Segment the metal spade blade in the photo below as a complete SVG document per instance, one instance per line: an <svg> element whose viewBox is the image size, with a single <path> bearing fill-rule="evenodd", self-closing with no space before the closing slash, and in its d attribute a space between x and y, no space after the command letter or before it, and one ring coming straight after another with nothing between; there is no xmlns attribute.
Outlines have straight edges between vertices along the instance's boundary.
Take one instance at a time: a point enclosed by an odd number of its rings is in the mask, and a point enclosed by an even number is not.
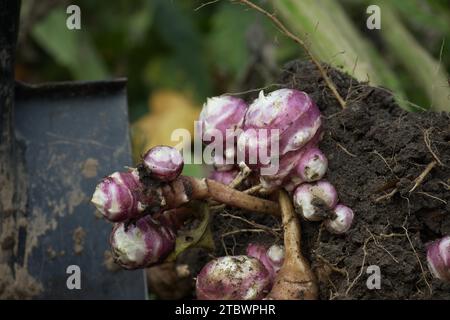
<svg viewBox="0 0 450 320"><path fill-rule="evenodd" d="M0 1L0 298L15 299L31 298L40 299L142 299L146 297L145 277L143 271L123 271L117 269L106 252L111 225L96 216L94 207L88 202L100 178L131 163L125 80L81 83L60 83L31 86L14 83L14 58L20 8L20 0L10 1Z"/></svg>
<svg viewBox="0 0 450 320"><path fill-rule="evenodd" d="M112 226L98 217L90 200L96 185L100 179L114 171L123 170L123 165L131 165L125 80L107 82L60 83L31 86L20 84L16 86L15 125L16 138L21 146L25 169L27 200L26 227L19 236L18 253L17 262L25 264L30 275L42 285L42 290L36 298L101 299L141 299L145 297L145 284L143 271L112 271L114 266L108 258L108 237ZM71 288L76 285L77 267L79 267L81 289Z"/></svg>

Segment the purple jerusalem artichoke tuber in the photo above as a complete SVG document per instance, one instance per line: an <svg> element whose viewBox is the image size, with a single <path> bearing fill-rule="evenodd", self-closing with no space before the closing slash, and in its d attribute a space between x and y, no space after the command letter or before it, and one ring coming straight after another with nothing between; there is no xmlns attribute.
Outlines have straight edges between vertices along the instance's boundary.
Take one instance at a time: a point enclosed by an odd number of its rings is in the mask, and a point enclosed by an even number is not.
<svg viewBox="0 0 450 320"><path fill-rule="evenodd" d="M241 127L247 110L247 104L241 99L230 96L218 96L216 97L208 98L206 103L204 104L199 117L199 120L202 130L203 137L207 136L211 137L214 136L214 130L218 130L225 138L228 134L233 133L235 129ZM203 139L203 143L207 144L212 141L208 139Z"/></svg>
<svg viewBox="0 0 450 320"><path fill-rule="evenodd" d="M322 179L326 172L328 167L328 162L326 156L315 146L311 146L303 153L294 171L301 180L305 182L309 182L316 181Z"/></svg>
<svg viewBox="0 0 450 320"><path fill-rule="evenodd" d="M291 174L296 165L301 158L303 154L303 150L296 151L290 152L284 155L279 158L278 170L274 173L268 174L263 173L263 171L260 172L260 182L263 187L268 190L274 190L280 187L284 187L287 181L298 178L296 181L298 184L302 182L301 178L295 175L295 173Z"/></svg>
<svg viewBox="0 0 450 320"><path fill-rule="evenodd" d="M241 99L230 96L220 96L207 99L200 114L197 126L204 144L207 145L214 141L220 134L223 144L223 153L213 155L213 163L216 170L221 171L225 171L230 170L234 167L236 155L235 149L237 138L238 130L242 125L247 109L247 104Z"/></svg>
<svg viewBox="0 0 450 320"><path fill-rule="evenodd" d="M148 267L161 262L171 253L175 245L175 232L173 226L167 223L166 220L160 221L156 220L149 216L144 216L138 220L129 224L123 222L115 224L110 236L110 241L111 249L115 262L126 269L134 269Z"/></svg>
<svg viewBox="0 0 450 320"><path fill-rule="evenodd" d="M319 129L311 140L303 147L299 150L288 153L280 157L280 168L283 168L283 164L287 162L290 169L289 173L285 177L282 184L283 188L289 192L293 192L296 187L302 183L320 180L325 174L328 166L328 162L324 154L320 152L317 146L323 135L323 131Z"/></svg>
<svg viewBox="0 0 450 320"><path fill-rule="evenodd" d="M428 245L427 250L427 258L428 266L433 276L437 278L445 281L450 282L450 236L447 236L435 241Z"/></svg>
<svg viewBox="0 0 450 320"><path fill-rule="evenodd" d="M252 243L247 246L246 252L248 256L256 258L261 261L265 268L269 271L271 279L271 283L273 283L274 279L282 264L284 260L284 247L279 245L273 245L269 247L259 244L254 244Z"/></svg>
<svg viewBox="0 0 450 320"><path fill-rule="evenodd" d="M222 135L224 152L223 154L223 160L226 161L234 160L235 156L236 134L236 130L242 126L247 109L247 105L246 102L238 98L230 96L218 96L216 97L208 98L201 111L198 124L199 129L203 143L207 145L214 141L215 137ZM218 161L214 161L219 167L223 165ZM215 158L221 157L222 155L216 155Z"/></svg>
<svg viewBox="0 0 450 320"><path fill-rule="evenodd" d="M274 129L278 130L278 138L279 150L275 150L279 155L283 155L289 152L297 150L301 148L312 139L321 126L320 112L315 104L306 93L291 89L282 89L271 92L266 97L262 90L259 96L249 107L246 115L243 127L244 131L243 136L247 135L247 139L238 139L238 149L245 152L247 150L254 151L258 145L264 144L265 150L271 150L272 135L271 130L264 135L260 134L259 129L273 130ZM246 132L253 132L258 130L258 135L251 135Z"/></svg>
<svg viewBox="0 0 450 320"><path fill-rule="evenodd" d="M277 146L272 146L272 142L278 142L279 138L272 132L263 128L261 130L252 128L250 128L241 132L237 140L237 154L241 157L236 160L239 162L244 162L250 168L257 170L265 165L269 165L271 161L270 156L273 149L274 154L271 155L274 156L279 157Z"/></svg>
<svg viewBox="0 0 450 320"><path fill-rule="evenodd" d="M172 147L168 146L156 146L147 151L143 158L143 165L146 169L150 176L160 181L167 182L172 181L180 175L184 165L184 161L182 156L179 151Z"/></svg>
<svg viewBox="0 0 450 320"><path fill-rule="evenodd" d="M351 226L354 216L353 210L346 206L338 203L334 209L334 218L329 218L324 221L325 226L328 231L335 234L341 234L347 232Z"/></svg>
<svg viewBox="0 0 450 320"><path fill-rule="evenodd" d="M263 168L268 168L271 164L260 166L260 180L263 187L270 190L282 187L291 192L301 183L315 181L322 179L326 172L328 166L328 162L325 156L317 147L318 143L322 138L323 131L319 129L307 144L298 150L289 152L283 155L279 156L278 170L275 173L265 174Z"/></svg>
<svg viewBox="0 0 450 320"><path fill-rule="evenodd" d="M91 200L104 217L110 221L115 222L123 221L128 219L137 217L145 210L146 206L142 201L141 186L137 172L134 170L130 172L116 172L102 180L97 186Z"/></svg>
<svg viewBox="0 0 450 320"><path fill-rule="evenodd" d="M203 267L197 277L196 284L196 294L198 299L203 300L258 300L263 298L269 292L271 281L270 273L258 259L242 255L240 256L229 256L221 257L211 261Z"/></svg>
<svg viewBox="0 0 450 320"><path fill-rule="evenodd" d="M331 185L327 180L322 180L312 184L302 184L295 189L293 197L294 204L297 212L303 216L306 220L313 221L319 221L325 219L327 216L317 208L317 204L321 204L327 209L333 209L336 205L338 201L337 193L333 185ZM317 200L319 203L315 203Z"/></svg>

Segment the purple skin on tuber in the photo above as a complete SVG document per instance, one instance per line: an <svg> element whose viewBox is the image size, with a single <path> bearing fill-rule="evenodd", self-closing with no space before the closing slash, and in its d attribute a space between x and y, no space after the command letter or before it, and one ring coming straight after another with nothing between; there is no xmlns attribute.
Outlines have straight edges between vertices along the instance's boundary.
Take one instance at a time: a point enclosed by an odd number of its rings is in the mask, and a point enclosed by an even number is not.
<svg viewBox="0 0 450 320"><path fill-rule="evenodd" d="M209 179L211 179L221 183L225 185L229 185L239 173L240 172L236 169L232 169L234 170L224 171L212 171L209 177Z"/></svg>
<svg viewBox="0 0 450 320"><path fill-rule="evenodd" d="M248 245L246 252L248 256L253 257L259 260L269 272L271 280L271 284L273 284L275 277L277 273L281 267L284 260L284 247L279 245L273 245L269 247L259 244L252 244L254 243Z"/></svg>
<svg viewBox="0 0 450 320"><path fill-rule="evenodd" d="M295 189L293 197L293 201L297 212L307 220L312 221L320 221L327 217L314 205L314 200L318 200L328 209L333 209L337 205L338 199L337 193L333 185L331 185L327 180L322 180L312 184L302 184Z"/></svg>
<svg viewBox="0 0 450 320"><path fill-rule="evenodd" d="M278 171L274 174L259 176L262 187L269 191L288 185L292 189L299 183L320 180L327 170L327 159L316 147L321 138L321 119L319 109L306 93L291 89L282 89L271 92L266 97L262 91L257 99L248 107L243 100L227 96L221 96L208 99L204 105L199 120L203 133L202 139L204 143L208 144L209 138L218 130L227 140L234 133L237 128L244 128L237 141L238 152L245 155L245 163L251 168L259 172L261 168L272 164L262 162L269 160L266 155L271 154L271 129L277 129L279 134L278 140L279 150L273 150L280 161ZM219 171L227 171L231 169L230 165L224 164L225 159L235 158L237 152L233 150L225 150L225 156L218 155L214 157L215 169ZM265 152L264 159L260 156L259 152Z"/></svg>
<svg viewBox="0 0 450 320"><path fill-rule="evenodd" d="M335 217L325 220L324 222L326 229L331 233L338 234L342 234L348 231L352 224L354 216L353 210L346 206L339 203L334 209Z"/></svg>
<svg viewBox="0 0 450 320"><path fill-rule="evenodd" d="M178 177L181 173L184 165L184 161L182 156L179 151L172 147L168 146L156 146L147 151L143 158L142 162L144 166L148 172L150 176L160 181L167 182L172 181Z"/></svg>
<svg viewBox="0 0 450 320"><path fill-rule="evenodd" d="M116 172L102 180L97 186L91 200L104 217L108 220L114 222L122 221L137 217L144 211L146 206L141 202L142 198L141 191L141 186L137 172L134 170L130 172Z"/></svg>
<svg viewBox="0 0 450 320"><path fill-rule="evenodd" d="M202 141L206 145L214 141L213 137L219 133L223 136L224 158L234 159L235 153L236 130L242 126L247 109L247 105L244 100L230 96L218 96L216 97L208 98L201 111L198 124L200 128L198 128L202 134ZM227 140L229 144L227 147Z"/></svg>
<svg viewBox="0 0 450 320"><path fill-rule="evenodd" d="M427 250L427 260L428 266L433 276L441 280L445 281L450 282L450 236L447 236L435 241L428 245Z"/></svg>
<svg viewBox="0 0 450 320"><path fill-rule="evenodd" d="M326 172L328 167L328 162L326 156L315 146L311 146L304 152L297 165L294 170L295 174L304 182L311 182L316 181L322 179Z"/></svg>
<svg viewBox="0 0 450 320"><path fill-rule="evenodd" d="M202 300L259 300L265 297L270 289L271 279L270 274L259 260L252 257L242 255L240 256L229 256L221 257L211 261L203 267L197 277L196 284L196 291L197 299Z"/></svg>
<svg viewBox="0 0 450 320"><path fill-rule="evenodd" d="M133 223L116 223L110 236L110 244L113 257L115 262L125 269L133 269L149 267L163 261L174 249L176 236L173 227L166 222L169 220L158 221L149 216L145 216Z"/></svg>
<svg viewBox="0 0 450 320"><path fill-rule="evenodd" d="M233 169L236 168L235 162L234 159L234 152L232 156L231 154L230 156L233 161L228 161L233 163L227 163L227 155L224 156L220 155L214 155L213 159L213 166L216 171L228 171Z"/></svg>
<svg viewBox="0 0 450 320"><path fill-rule="evenodd" d="M315 104L306 93L297 90L289 89L282 89L271 92L266 97L262 90L259 96L249 107L245 119L243 127L245 136L246 132L250 132L256 129L277 129L279 134L279 155L281 156L289 152L298 150L312 139L321 126L320 112ZM249 149L255 149L258 144L267 144L268 148L264 150L271 150L270 139L270 132L266 135L253 135L247 134L249 139L238 139L238 147L241 151L245 151ZM259 141L259 137L263 138Z"/></svg>
<svg viewBox="0 0 450 320"><path fill-rule="evenodd" d="M213 131L217 130L221 132L224 138L232 130L241 127L247 110L247 105L244 100L230 96L218 96L216 97L208 98L206 103L203 106L199 119L202 129L203 136L210 136L215 135ZM203 139L204 143L213 142L208 139Z"/></svg>
<svg viewBox="0 0 450 320"><path fill-rule="evenodd" d="M292 192L296 187L302 183L316 181L322 179L326 172L328 166L328 162L325 156L317 147L318 144L322 137L322 132L320 129L307 144L302 148L298 150L286 153L279 158L279 167L277 173L270 175L264 175L261 171L260 178L260 182L265 189L272 190L281 187L285 188L287 191Z"/></svg>
<svg viewBox="0 0 450 320"><path fill-rule="evenodd" d="M294 174L292 172L298 162L301 158L303 154L303 150L297 150L299 151L290 152L284 155L279 158L279 164L277 172L274 174L267 175L260 172L260 182L263 187L268 190L274 190L280 187L284 187L286 185L286 181L291 181L292 179L296 179L296 183L301 184L302 180Z"/></svg>
<svg viewBox="0 0 450 320"><path fill-rule="evenodd" d="M255 170L259 170L262 166L270 164L270 159L266 156L271 154L271 134L270 130L263 130L259 131L251 128L240 133L240 134L237 140L237 153L244 157L242 160L249 167ZM275 156L279 157L278 152L275 152ZM264 159L261 157L266 157Z"/></svg>

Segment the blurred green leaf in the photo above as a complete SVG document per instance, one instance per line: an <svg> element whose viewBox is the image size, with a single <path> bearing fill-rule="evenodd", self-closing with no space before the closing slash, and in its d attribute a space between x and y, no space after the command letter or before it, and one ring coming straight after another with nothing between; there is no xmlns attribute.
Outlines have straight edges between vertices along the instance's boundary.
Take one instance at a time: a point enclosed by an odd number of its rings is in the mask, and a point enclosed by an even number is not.
<svg viewBox="0 0 450 320"><path fill-rule="evenodd" d="M448 75L444 69L440 66L440 62L433 57L413 36L399 18L396 9L392 5L391 1L379 0L374 0L370 3L375 3L381 7L383 23L385 29L382 28L380 35L386 48L399 62L403 66L410 76L422 89L428 96L428 106L424 107L437 111L449 111L450 107L449 103L450 91L448 84Z"/></svg>
<svg viewBox="0 0 450 320"><path fill-rule="evenodd" d="M172 58L170 63L172 70L176 69L180 73L182 81L178 85L186 85L192 87L195 94L201 100L210 95L212 91L211 84L202 42L200 32L193 21L194 17L181 10L176 2L163 0L154 0L156 11L154 22L158 33L171 51L168 55ZM154 76L168 77L173 76L168 70L162 69Z"/></svg>
<svg viewBox="0 0 450 320"><path fill-rule="evenodd" d="M166 56L158 56L151 59L145 67L144 76L144 80L151 85L156 88L168 88L176 90L180 90L187 87L192 87L189 83L189 78L187 74L183 70L179 68L178 64L170 54Z"/></svg>
<svg viewBox="0 0 450 320"><path fill-rule="evenodd" d="M186 176L190 176L194 177L201 178L205 176L205 169L203 165L197 164L185 164L183 168L183 170L182 174Z"/></svg>
<svg viewBox="0 0 450 320"><path fill-rule="evenodd" d="M151 1L145 1L142 5L142 7L131 15L127 20L128 26L128 39L129 45L133 46L138 44L142 41L144 41L145 36L149 28L153 22L155 11L155 4Z"/></svg>
<svg viewBox="0 0 450 320"><path fill-rule="evenodd" d="M69 30L66 26L66 22L67 16L61 7L52 11L41 21L35 26L32 32L33 39L45 50L60 64L68 69L74 78L78 80L97 80L107 78L108 74L106 67L97 52L91 41L89 34L85 29L77 30Z"/></svg>
<svg viewBox="0 0 450 320"><path fill-rule="evenodd" d="M442 32L449 32L450 23L449 18L443 10L442 6L437 6L437 2L435 1L431 1L428 3L418 0L410 0L406 1L391 1L392 5L403 15L401 16L418 25Z"/></svg>
<svg viewBox="0 0 450 320"><path fill-rule="evenodd" d="M193 208L199 215L200 222L198 226L191 230L183 230L179 231L176 240L175 250L169 255L166 261L174 261L177 257L180 254L189 248L199 246L208 249L212 249L214 245L210 228L210 215L209 208L207 204L203 202L196 202L192 204Z"/></svg>
<svg viewBox="0 0 450 320"><path fill-rule="evenodd" d="M230 5L229 3L223 3L212 18L212 28L207 39L208 46L212 61L217 65L222 72L230 73L233 75L238 75L242 72L249 62L249 54L247 45L246 32L255 19L255 13L250 11L242 10L241 6Z"/></svg>
<svg viewBox="0 0 450 320"><path fill-rule="evenodd" d="M397 100L404 108L408 108L407 104L402 103L404 95L401 84L394 73L369 41L360 32L349 18L344 9L337 0L304 0L300 1L290 0L272 0L271 2L277 10L289 29L307 41L312 52L317 58L334 66L339 66L360 81L365 81L369 80L372 85L383 85L396 92Z"/></svg>

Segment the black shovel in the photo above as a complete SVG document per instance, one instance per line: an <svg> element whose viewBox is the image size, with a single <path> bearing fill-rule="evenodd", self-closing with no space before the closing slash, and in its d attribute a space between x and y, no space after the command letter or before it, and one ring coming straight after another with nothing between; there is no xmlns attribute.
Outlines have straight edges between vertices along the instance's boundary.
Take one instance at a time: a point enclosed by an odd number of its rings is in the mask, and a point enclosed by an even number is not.
<svg viewBox="0 0 450 320"><path fill-rule="evenodd" d="M126 80L96 82L54 83L33 86L15 82L13 77L15 44L17 33L20 2L0 0L0 299L143 299L147 296L143 271L122 271L113 263L108 250L108 237L112 227L95 214L95 209L90 203L90 198L99 180L110 172L122 170L124 164L131 164L126 92Z"/></svg>

